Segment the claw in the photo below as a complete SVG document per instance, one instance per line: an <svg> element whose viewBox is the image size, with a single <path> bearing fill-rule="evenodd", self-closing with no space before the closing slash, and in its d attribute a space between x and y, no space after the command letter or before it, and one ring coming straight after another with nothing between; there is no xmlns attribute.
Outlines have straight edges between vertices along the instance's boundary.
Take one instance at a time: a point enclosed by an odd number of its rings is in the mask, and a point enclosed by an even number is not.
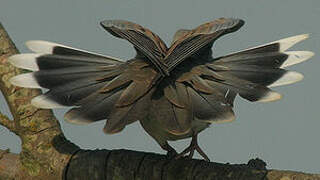
<svg viewBox="0 0 320 180"><path fill-rule="evenodd" d="M162 149L167 151L167 159L171 159L170 160L176 157L177 155L177 153L175 149L168 144L168 142L165 142L165 144L161 145Z"/></svg>
<svg viewBox="0 0 320 180"><path fill-rule="evenodd" d="M167 151L167 159L172 160L170 159L174 159L177 155L178 153L174 150L170 150L172 151Z"/></svg>
<svg viewBox="0 0 320 180"><path fill-rule="evenodd" d="M185 156L188 152L189 154L187 157L188 159L192 159L195 149L206 161L210 162L210 159L208 157L203 151L198 144L197 139L197 134L193 136L192 135L192 140L189 146L175 157L175 159L179 159L183 157L185 157Z"/></svg>

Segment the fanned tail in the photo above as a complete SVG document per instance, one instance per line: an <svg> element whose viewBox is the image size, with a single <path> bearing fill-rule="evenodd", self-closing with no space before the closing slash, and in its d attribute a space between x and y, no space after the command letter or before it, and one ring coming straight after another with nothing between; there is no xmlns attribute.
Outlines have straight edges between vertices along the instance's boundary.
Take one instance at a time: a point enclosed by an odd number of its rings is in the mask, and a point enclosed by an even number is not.
<svg viewBox="0 0 320 180"><path fill-rule="evenodd" d="M36 53L20 54L9 57L9 62L18 67L21 68L30 70L35 72L22 74L14 77L10 80L12 84L24 87L33 88L46 88L51 90L46 93L33 99L32 104L38 107L45 108L53 108L78 105L79 101L101 88L106 82L96 81L98 77L108 74L115 76L121 73L118 69L123 63L119 59L90 52L46 41L27 41L26 46Z"/></svg>
<svg viewBox="0 0 320 180"><path fill-rule="evenodd" d="M158 78L157 73L147 62L137 59L125 62L119 59L90 52L46 41L30 41L25 44L36 53L20 54L12 56L8 59L14 66L33 71L29 73L25 73L14 77L10 80L12 84L19 86L31 88L45 88L50 90L44 94L36 97L30 102L35 106L48 109L72 106L73 108L65 114L65 120L72 123L79 124L85 124L101 120L108 119L103 132L110 133L116 133L121 131L128 124L145 117L148 104L146 102L151 95L145 96L151 88L154 81Z"/></svg>
<svg viewBox="0 0 320 180"><path fill-rule="evenodd" d="M285 51L295 44L307 38L309 35L299 35L270 43L260 46L248 49L215 59L210 63L195 65L190 61L180 65L178 70L176 71L177 77L175 81L187 86L187 94L190 99L189 104L191 104L192 116L193 122L215 123L232 121L236 118L232 109L235 97L238 93L244 99L254 102L269 102L278 100L283 96L269 88L272 87L290 84L297 82L303 78L303 75L297 72L285 70L284 68L304 61L312 57L313 53L309 51ZM179 96L179 93L175 94L165 89L164 96L172 105L178 108L184 108ZM169 126L166 129L170 131ZM185 95L183 99L187 99ZM170 126L171 128L176 126Z"/></svg>
<svg viewBox="0 0 320 180"><path fill-rule="evenodd" d="M230 76L251 82L257 84L264 86L271 87L280 86L295 83L303 79L303 75L297 72L283 69L284 68L307 60L312 57L315 53L308 51L285 51L297 43L309 37L306 33L301 35L295 36L283 39L263 45L227 55L213 60L215 61L206 65L216 71L222 76Z"/></svg>

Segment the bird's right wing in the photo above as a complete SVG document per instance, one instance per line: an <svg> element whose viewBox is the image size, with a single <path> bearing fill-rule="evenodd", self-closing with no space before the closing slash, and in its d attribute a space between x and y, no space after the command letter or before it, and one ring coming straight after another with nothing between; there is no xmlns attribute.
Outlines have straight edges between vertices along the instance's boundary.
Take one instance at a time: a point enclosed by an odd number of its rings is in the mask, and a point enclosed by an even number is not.
<svg viewBox="0 0 320 180"><path fill-rule="evenodd" d="M151 61L162 74L167 74L167 69L166 65L161 61L165 56L167 52L167 48L164 42L160 38L160 37L148 29L141 26L132 22L127 21L123 20L105 20L100 23L103 28L113 35L117 37L125 39L132 43L137 51L138 54L145 56Z"/></svg>
<svg viewBox="0 0 320 180"><path fill-rule="evenodd" d="M33 98L31 102L36 107L49 109L67 107L74 107L65 114L65 120L72 123L79 124L85 124L107 119L106 127L103 129L107 133L116 133L122 130L126 125L144 117L148 106L145 102L145 96L151 89L159 73L146 61L137 59L124 62L119 59L69 47L51 42L41 41L28 41L27 46L36 53L22 54L18 54L10 57L9 60L14 66L21 68L30 70L35 72L25 73L14 77L9 81L15 85L30 88L45 88L50 90L44 94Z"/></svg>
<svg viewBox="0 0 320 180"><path fill-rule="evenodd" d="M299 35L237 52L214 59L210 62L198 65L191 62L182 64L171 72L172 81L163 86L163 95L157 98L154 107L154 111L158 111L154 118L159 117L159 121L163 121L164 128L173 134L182 134L187 133L190 128L193 121L198 121L210 123L226 122L234 120L235 116L232 109L234 100L237 94L243 98L252 102L269 102L278 100L283 96L269 88L272 87L295 83L303 78L302 74L296 72L283 69L284 68L304 61L312 57L313 53L309 51L286 51L293 45L307 38L309 35ZM185 113L178 114L176 109ZM183 93L180 89L186 89ZM192 113L188 113L190 109Z"/></svg>
<svg viewBox="0 0 320 180"><path fill-rule="evenodd" d="M297 43L308 38L308 34L299 35L287 38L276 41L252 48L237 52L221 57L214 59L212 63L205 64L210 68L216 70L222 76L230 76L251 82L257 84L268 87L272 87L295 83L303 79L303 75L297 72L293 71L285 70L284 68L307 60L312 57L315 53L308 51L286 51L291 47Z"/></svg>

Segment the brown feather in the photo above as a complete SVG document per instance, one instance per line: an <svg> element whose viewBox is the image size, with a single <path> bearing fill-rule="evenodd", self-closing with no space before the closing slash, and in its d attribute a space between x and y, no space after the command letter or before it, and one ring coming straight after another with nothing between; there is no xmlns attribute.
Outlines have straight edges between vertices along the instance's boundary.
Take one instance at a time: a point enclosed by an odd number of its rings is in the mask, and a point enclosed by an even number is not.
<svg viewBox="0 0 320 180"><path fill-rule="evenodd" d="M180 97L174 84L171 83L169 84L165 87L164 88L164 94L167 99L173 104L178 107L182 108L186 107L185 106L181 99L185 97Z"/></svg>
<svg viewBox="0 0 320 180"><path fill-rule="evenodd" d="M146 94L146 93L149 89L148 84L141 82L140 83L136 82L132 82L123 92L120 97L116 103L116 106L119 107L125 106L129 105L133 103L137 100L142 96Z"/></svg>
<svg viewBox="0 0 320 180"><path fill-rule="evenodd" d="M102 88L98 91L101 93L105 93L110 91L121 86L128 84L133 80L125 74L121 73L123 74L121 74L110 81Z"/></svg>
<svg viewBox="0 0 320 180"><path fill-rule="evenodd" d="M161 91L162 90L156 90L156 91L152 98L152 104L149 116L150 119L158 122L158 124L161 124L162 128L166 131L176 135L180 134L184 134L188 132L189 132L190 128L186 125L185 126L185 122L189 122L182 119L184 118L179 116L177 117L174 110L175 105L171 104ZM178 109L177 113L180 114L180 112Z"/></svg>
<svg viewBox="0 0 320 180"><path fill-rule="evenodd" d="M131 106L119 107L114 107L110 115L109 115L103 130L106 134L114 134L119 132L123 130L125 127L127 123L127 119L125 118L128 113L133 106L134 105L129 105Z"/></svg>

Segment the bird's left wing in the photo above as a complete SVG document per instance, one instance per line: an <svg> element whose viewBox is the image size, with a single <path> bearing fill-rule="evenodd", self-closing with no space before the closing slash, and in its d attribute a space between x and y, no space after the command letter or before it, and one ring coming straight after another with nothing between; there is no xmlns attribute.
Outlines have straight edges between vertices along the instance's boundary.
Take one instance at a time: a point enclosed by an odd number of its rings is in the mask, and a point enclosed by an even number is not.
<svg viewBox="0 0 320 180"><path fill-rule="evenodd" d="M187 58L197 53L204 48L207 50L207 48L211 48L214 41L222 35L236 31L244 25L244 21L239 19L225 18L221 18L216 20L203 24L192 30L180 30L175 34L173 43L169 49L166 56L164 60L168 67L168 71L170 71Z"/></svg>

